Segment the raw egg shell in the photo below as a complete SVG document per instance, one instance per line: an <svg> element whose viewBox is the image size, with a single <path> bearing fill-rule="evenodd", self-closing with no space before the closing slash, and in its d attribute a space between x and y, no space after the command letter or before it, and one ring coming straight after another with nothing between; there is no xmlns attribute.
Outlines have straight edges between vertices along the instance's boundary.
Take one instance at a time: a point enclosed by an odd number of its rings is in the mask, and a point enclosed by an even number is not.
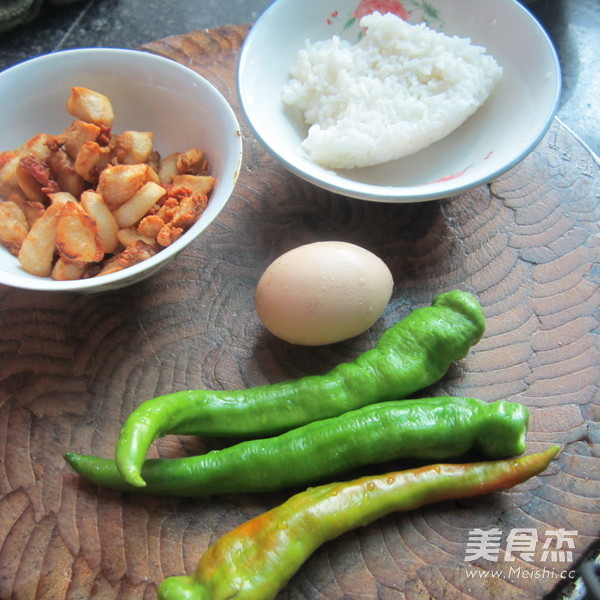
<svg viewBox="0 0 600 600"><path fill-rule="evenodd" d="M393 277L387 265L377 256L365 249L350 243L335 241L327 241L308 244L293 249L282 255L269 265L258 282L255 299L258 316L266 328L274 335L290 343L312 346L330 344L351 338L363 332L373 325L382 314L390 300L393 289Z"/></svg>

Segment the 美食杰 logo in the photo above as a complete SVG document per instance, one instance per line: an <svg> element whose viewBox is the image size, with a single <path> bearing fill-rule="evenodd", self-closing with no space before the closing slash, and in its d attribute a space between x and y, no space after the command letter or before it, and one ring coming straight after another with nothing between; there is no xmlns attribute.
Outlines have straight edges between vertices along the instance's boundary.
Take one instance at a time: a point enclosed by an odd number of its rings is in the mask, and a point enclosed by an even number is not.
<svg viewBox="0 0 600 600"><path fill-rule="evenodd" d="M547 529L541 537L535 528L514 528L505 535L499 528L484 529L476 528L470 530L465 553L465 562L472 564L474 568L468 569L466 573L468 578L486 578L573 579L576 572L563 567L570 565L573 560L574 539L578 534L577 530L555 529ZM477 568L477 561L487 561L497 563L506 563L493 570ZM519 565L514 563L519 558Z"/></svg>

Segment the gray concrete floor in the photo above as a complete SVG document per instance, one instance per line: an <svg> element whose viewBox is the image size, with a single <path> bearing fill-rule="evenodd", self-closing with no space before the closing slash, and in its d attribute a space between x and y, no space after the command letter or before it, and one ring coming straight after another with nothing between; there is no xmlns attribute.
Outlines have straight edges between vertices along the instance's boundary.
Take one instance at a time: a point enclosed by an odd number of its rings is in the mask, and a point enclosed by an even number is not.
<svg viewBox="0 0 600 600"><path fill-rule="evenodd" d="M0 34L0 70L34 56L62 49L99 46L135 48L145 43L168 36L216 26L253 22L273 0L81 0L70 4L56 5L45 3L37 19L29 24ZM597 74L600 61L600 2L596 0L523 0L545 28L555 45L561 61L564 82L561 103L557 116L579 136L596 154L600 154L600 111L597 99L600 95L600 79Z"/></svg>

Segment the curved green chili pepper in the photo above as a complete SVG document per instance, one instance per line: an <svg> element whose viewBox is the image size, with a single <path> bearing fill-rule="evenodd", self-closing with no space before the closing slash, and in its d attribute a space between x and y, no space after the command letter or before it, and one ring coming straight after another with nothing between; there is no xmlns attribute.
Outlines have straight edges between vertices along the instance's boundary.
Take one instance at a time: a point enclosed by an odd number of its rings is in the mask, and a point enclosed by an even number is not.
<svg viewBox="0 0 600 600"><path fill-rule="evenodd" d="M392 512L411 510L440 501L481 495L516 485L542 472L560 450L555 446L544 452L515 459L459 465L438 464L411 470L358 479L347 483L332 483L301 492L279 506L250 520L226 534L210 547L201 558L193 575L169 577L158 588L159 600L272 600L314 551L322 544L354 528L366 525Z"/></svg>
<svg viewBox="0 0 600 600"><path fill-rule="evenodd" d="M147 485L141 489L124 481L112 460L87 455L67 454L66 459L79 474L97 485L122 490L136 490L148 493L191 497L234 492L259 492L274 491L321 481L341 474L360 466L400 459L437 460L454 459L474 450L486 458L497 459L520 454L524 451L529 412L524 406L514 402L500 401L489 404L480 400L469 398L442 397L428 399L395 401L371 405L330 419L314 422L272 438L247 441L224 449L193 457L168 459L148 459L141 472Z"/></svg>
<svg viewBox="0 0 600 600"><path fill-rule="evenodd" d="M116 464L124 479L136 486L146 485L140 471L150 445L156 438L169 434L208 436L256 437L276 434L318 420L335 416L376 402L402 398L435 382L444 375L452 361L462 358L484 333L485 323L482 307L474 296L467 292L453 291L437 296L431 306L417 309L384 333L375 347L349 363L340 364L328 373L244 390L222 391L197 390L177 392L146 401L133 411L121 429L116 451Z"/></svg>

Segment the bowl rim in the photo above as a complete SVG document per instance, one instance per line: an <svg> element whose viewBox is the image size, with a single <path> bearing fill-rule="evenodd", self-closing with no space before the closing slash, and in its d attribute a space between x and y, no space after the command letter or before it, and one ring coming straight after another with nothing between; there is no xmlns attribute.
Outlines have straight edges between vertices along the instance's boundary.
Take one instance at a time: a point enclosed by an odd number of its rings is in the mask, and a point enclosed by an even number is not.
<svg viewBox="0 0 600 600"><path fill-rule="evenodd" d="M324 169L322 178L305 171L286 156L276 151L254 121L245 101L245 92L244 71L250 61L249 53L260 33L260 29L274 11L290 0L275 0L259 17L251 28L242 46L237 66L236 78L238 101L243 117L256 138L271 156L275 158L293 173L304 180L330 192L361 200L390 203L412 203L430 201L453 197L466 191L486 184L510 170L523 160L540 142L551 126L559 107L562 89L562 75L558 53L549 35L535 16L522 4L516 0L504 0L524 15L536 29L550 54L556 85L548 116L544 125L512 159L500 167L461 183L457 180L448 180L443 188L434 182L422 185L400 186L382 186L350 180L335 174L335 171Z"/></svg>
<svg viewBox="0 0 600 600"><path fill-rule="evenodd" d="M126 55L144 61L147 65L160 64L190 76L197 81L200 89L209 94L222 106L224 116L235 135L230 136L235 142L235 166L232 176L228 176L224 183L227 196L219 209L207 223L197 222L177 240L153 256L142 262L117 272L91 278L66 281L57 281L47 277L39 277L28 274L12 274L0 269L0 284L10 287L37 291L88 292L99 292L131 285L152 275L167 263L171 261L199 236L218 216L232 194L239 178L243 159L243 144L240 125L233 109L230 104L213 83L191 68L174 60L145 50L104 47L59 50L33 57L18 63L0 72L0 82L6 75L11 76L36 64L60 60L65 56L80 55L110 56L114 59Z"/></svg>

